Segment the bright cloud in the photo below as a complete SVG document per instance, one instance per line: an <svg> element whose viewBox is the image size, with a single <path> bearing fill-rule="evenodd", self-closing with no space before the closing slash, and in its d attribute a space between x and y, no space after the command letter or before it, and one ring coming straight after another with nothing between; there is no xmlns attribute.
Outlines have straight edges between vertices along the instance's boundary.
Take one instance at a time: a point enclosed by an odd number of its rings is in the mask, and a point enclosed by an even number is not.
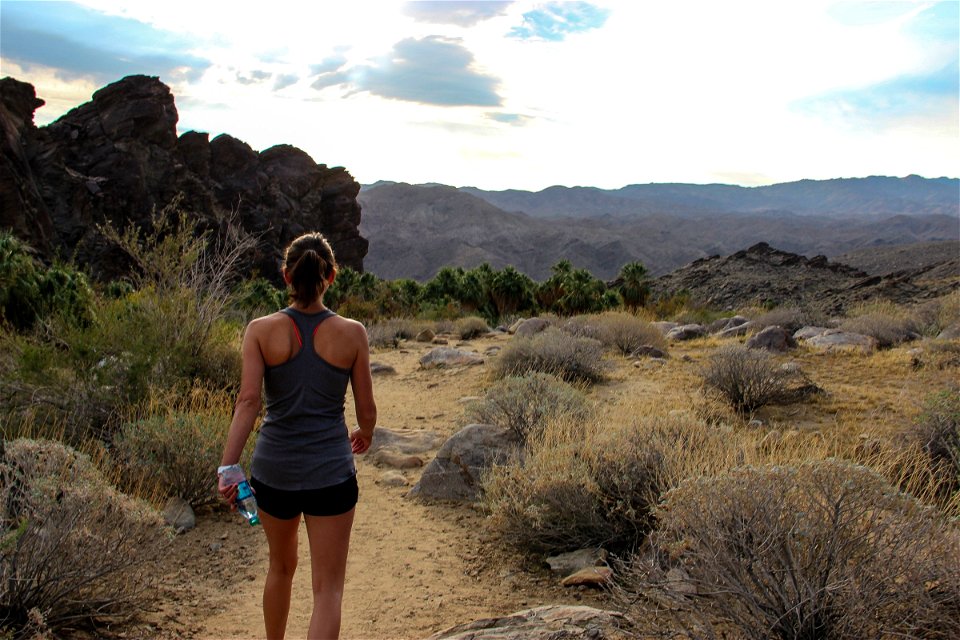
<svg viewBox="0 0 960 640"><path fill-rule="evenodd" d="M512 3L493 0L461 0L457 1L443 0L418 0L405 3L404 13L419 21L440 24L450 24L468 27L480 22L506 13L507 7Z"/></svg>
<svg viewBox="0 0 960 640"><path fill-rule="evenodd" d="M523 14L523 25L512 28L510 35L520 38L539 38L552 41L562 41L567 35L602 27L610 14L609 10L603 9L587 2L562 1L549 3L537 9Z"/></svg>
<svg viewBox="0 0 960 640"><path fill-rule="evenodd" d="M23 2L4 0L0 4L0 59L4 73L34 84L47 105L37 112L38 123L47 123L88 97L96 88L130 73L158 74L176 95L181 128L231 134L259 149L281 143L297 145L325 164L346 166L363 183L382 179L502 188L540 189L553 184L611 187L653 181L765 183L810 178L918 174L932 176L960 174L957 2L834 2L826 0L638 2L631 0L576 2L317 2L234 0Z"/></svg>

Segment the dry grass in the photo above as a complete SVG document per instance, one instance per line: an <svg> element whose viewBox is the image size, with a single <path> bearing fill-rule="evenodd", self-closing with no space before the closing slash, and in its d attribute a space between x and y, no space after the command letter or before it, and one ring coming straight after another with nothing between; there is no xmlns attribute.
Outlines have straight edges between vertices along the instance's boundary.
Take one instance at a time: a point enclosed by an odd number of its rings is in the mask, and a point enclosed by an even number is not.
<svg viewBox="0 0 960 640"><path fill-rule="evenodd" d="M955 638L960 629L960 532L937 513L891 487L882 476L865 467L834 459L794 465L744 466L714 478L691 478L666 494L657 512L657 530L648 554L626 562L621 579L628 608L637 616L655 615L665 607L672 608L680 625L699 630L698 637L718 637L717 629L733 627L741 636L752 639L780 639L894 637Z"/></svg>
<svg viewBox="0 0 960 640"><path fill-rule="evenodd" d="M57 442L20 439L3 443L0 458L0 584L1 631L17 637L41 637L64 630L121 623L141 613L148 604L160 573L155 569L166 540L159 515L145 504L117 492L88 457Z"/></svg>
<svg viewBox="0 0 960 640"><path fill-rule="evenodd" d="M495 376L499 378L514 375L522 375L529 372L538 372L554 375L570 382L594 383L604 379L606 364L603 359L603 345L596 339L575 337L553 327L547 329L531 337L522 337L516 336L503 348L495 362L493 370Z"/></svg>

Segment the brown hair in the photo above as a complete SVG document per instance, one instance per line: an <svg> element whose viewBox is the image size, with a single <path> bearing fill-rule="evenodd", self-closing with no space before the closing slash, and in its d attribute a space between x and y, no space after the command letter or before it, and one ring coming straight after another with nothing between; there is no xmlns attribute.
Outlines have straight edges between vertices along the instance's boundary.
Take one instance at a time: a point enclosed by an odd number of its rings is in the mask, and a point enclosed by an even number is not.
<svg viewBox="0 0 960 640"><path fill-rule="evenodd" d="M306 306L316 301L324 291L323 283L333 277L337 266L333 251L325 237L317 231L302 235L294 240L285 250L283 269L290 275L290 296L293 302Z"/></svg>

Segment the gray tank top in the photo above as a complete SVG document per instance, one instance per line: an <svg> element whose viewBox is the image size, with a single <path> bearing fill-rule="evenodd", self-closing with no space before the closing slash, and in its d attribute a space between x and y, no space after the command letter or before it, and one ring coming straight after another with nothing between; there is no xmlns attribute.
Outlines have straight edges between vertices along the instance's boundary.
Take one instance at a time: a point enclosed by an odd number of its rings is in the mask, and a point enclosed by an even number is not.
<svg viewBox="0 0 960 640"><path fill-rule="evenodd" d="M289 307L281 311L293 320L300 345L299 351L284 363L264 369L265 417L261 425L251 464L251 475L264 484L277 489L288 490L320 489L347 481L356 473L352 451L344 416L345 395L351 372L326 362L313 348L314 333L321 323L335 314L330 309L310 315Z"/></svg>

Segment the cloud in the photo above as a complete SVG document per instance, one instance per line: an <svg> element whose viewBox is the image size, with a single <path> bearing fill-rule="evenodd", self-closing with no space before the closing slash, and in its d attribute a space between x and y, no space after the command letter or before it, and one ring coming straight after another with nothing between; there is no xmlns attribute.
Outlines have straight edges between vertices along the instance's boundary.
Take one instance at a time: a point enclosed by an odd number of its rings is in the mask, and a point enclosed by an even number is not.
<svg viewBox="0 0 960 640"><path fill-rule="evenodd" d="M338 70L347 63L347 58L342 54L336 54L326 58L319 63L310 66L310 74L311 76L334 72Z"/></svg>
<svg viewBox="0 0 960 640"><path fill-rule="evenodd" d="M243 72L237 72L236 77L237 82L243 85L247 85L260 83L270 78L273 75L269 72L261 70L254 70L245 75Z"/></svg>
<svg viewBox="0 0 960 640"><path fill-rule="evenodd" d="M956 117L960 87L960 64L955 60L942 68L926 73L904 75L873 85L853 89L834 91L795 102L793 107L801 112L840 119L854 126L869 128L892 126L905 121L914 121L927 118L936 119L948 114Z"/></svg>
<svg viewBox="0 0 960 640"><path fill-rule="evenodd" d="M529 116L515 113L489 112L486 115L487 118L501 123L517 126L525 125L529 121L533 119Z"/></svg>
<svg viewBox="0 0 960 640"><path fill-rule="evenodd" d="M512 2L508 1L459 0L455 1L431 0L418 0L405 3L403 7L403 12L417 21L438 24L450 24L467 27L488 19L505 14L507 9Z"/></svg>
<svg viewBox="0 0 960 640"><path fill-rule="evenodd" d="M348 74L344 72L331 72L322 74L311 84L311 88L319 91L332 86L349 83L350 78Z"/></svg>
<svg viewBox="0 0 960 640"><path fill-rule="evenodd" d="M159 30L135 20L106 15L69 3L58 3L54 12L43 2L4 2L0 33L0 58L13 61L26 68L38 66L56 69L61 76L68 78L93 78L103 84L131 74L146 74L162 76L184 76L188 79L197 79L211 65L211 61L186 53L191 44L178 34Z"/></svg>
<svg viewBox="0 0 960 640"><path fill-rule="evenodd" d="M522 39L539 39L551 41L562 41L570 34L592 30L603 26L610 14L609 10L600 8L587 2L550 2L540 8L523 14L523 25L512 29L508 35Z"/></svg>
<svg viewBox="0 0 960 640"><path fill-rule="evenodd" d="M358 66L320 75L311 86L318 90L337 84L344 84L352 92L367 92L381 97L417 103L444 106L501 106L501 99L497 92L500 81L473 68L474 56L458 39L430 36L422 39L409 38L396 43L389 55L372 64Z"/></svg>
<svg viewBox="0 0 960 640"><path fill-rule="evenodd" d="M280 74L276 76L273 87L273 91L278 91L290 86L291 86L299 81L299 76L295 74Z"/></svg>

